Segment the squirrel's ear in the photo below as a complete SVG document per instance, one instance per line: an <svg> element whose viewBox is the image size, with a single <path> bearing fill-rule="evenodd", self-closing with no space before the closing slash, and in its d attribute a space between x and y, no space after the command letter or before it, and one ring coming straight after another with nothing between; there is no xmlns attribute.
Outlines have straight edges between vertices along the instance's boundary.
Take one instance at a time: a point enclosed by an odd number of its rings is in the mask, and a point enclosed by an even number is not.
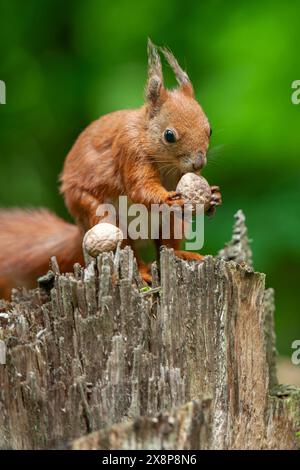
<svg viewBox="0 0 300 470"><path fill-rule="evenodd" d="M192 84L186 72L181 68L172 52L166 48L160 48L161 53L162 52L170 66L174 72L177 81L181 88L182 92L188 96L194 97L194 92Z"/></svg>
<svg viewBox="0 0 300 470"><path fill-rule="evenodd" d="M155 108L159 107L166 98L167 94L163 82L163 78L161 61L157 49L154 45L150 39L148 39L148 80L146 86L146 98L149 103Z"/></svg>

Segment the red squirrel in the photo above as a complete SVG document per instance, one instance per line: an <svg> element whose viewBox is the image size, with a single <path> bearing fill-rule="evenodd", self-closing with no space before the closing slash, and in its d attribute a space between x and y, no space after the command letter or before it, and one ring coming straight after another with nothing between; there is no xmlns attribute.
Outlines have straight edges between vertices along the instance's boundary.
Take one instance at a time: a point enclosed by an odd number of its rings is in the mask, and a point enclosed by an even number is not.
<svg viewBox="0 0 300 470"><path fill-rule="evenodd" d="M0 210L0 297L8 298L12 287L19 286L32 287L36 282L36 278L47 271L50 257L56 256L62 272L70 272L75 262L83 263L82 240L85 232L100 221L95 212L100 204L124 194L133 202L142 203L148 207L154 203L183 206L184 200L173 190L183 173L200 171L206 163L206 158L211 132L210 124L203 110L195 98L192 84L186 72L182 70L172 53L164 48L157 48L149 39L148 44L148 77L145 94L145 103L138 109L116 111L101 117L89 125L79 136L66 158L61 177L61 189L67 208L76 221L76 225L70 224L44 209L30 211L18 209ZM157 239L157 246L164 245L174 248L176 255L184 259L201 261L204 257L199 254L180 250L180 240L172 238L172 233L170 240ZM174 72L179 86L172 90L165 89L159 51L163 54ZM222 202L219 188L214 186L212 190L211 209ZM148 268L137 258L141 274L145 280L149 280ZM134 247L130 240L124 242L129 243Z"/></svg>

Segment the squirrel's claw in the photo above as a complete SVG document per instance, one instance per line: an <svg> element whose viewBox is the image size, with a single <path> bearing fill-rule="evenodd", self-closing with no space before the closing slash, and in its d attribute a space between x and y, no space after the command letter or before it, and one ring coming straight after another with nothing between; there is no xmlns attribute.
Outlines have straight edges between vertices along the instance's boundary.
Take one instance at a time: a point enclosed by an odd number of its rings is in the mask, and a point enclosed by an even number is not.
<svg viewBox="0 0 300 470"><path fill-rule="evenodd" d="M211 216L214 215L215 211L216 211L216 207L221 205L222 203L222 197L219 186L211 186L211 193L210 206L207 212L207 215Z"/></svg>
<svg viewBox="0 0 300 470"><path fill-rule="evenodd" d="M211 203L216 203L213 205L217 205L218 206L222 204L222 197L219 186L211 186Z"/></svg>
<svg viewBox="0 0 300 470"><path fill-rule="evenodd" d="M170 191L165 201L165 203L171 206L175 205L182 206L183 206L185 202L183 198L181 193L174 191Z"/></svg>

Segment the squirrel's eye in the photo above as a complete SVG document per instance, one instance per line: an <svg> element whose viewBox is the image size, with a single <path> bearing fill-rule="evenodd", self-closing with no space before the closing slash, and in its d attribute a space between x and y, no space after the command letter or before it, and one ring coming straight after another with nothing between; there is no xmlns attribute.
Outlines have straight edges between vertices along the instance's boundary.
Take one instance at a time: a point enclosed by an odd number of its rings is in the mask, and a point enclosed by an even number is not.
<svg viewBox="0 0 300 470"><path fill-rule="evenodd" d="M210 128L210 132L209 135L211 138L212 132L212 128Z"/></svg>
<svg viewBox="0 0 300 470"><path fill-rule="evenodd" d="M164 136L165 140L169 143L174 143L176 142L176 138L174 132L172 130L168 129L166 129L165 133L164 131Z"/></svg>

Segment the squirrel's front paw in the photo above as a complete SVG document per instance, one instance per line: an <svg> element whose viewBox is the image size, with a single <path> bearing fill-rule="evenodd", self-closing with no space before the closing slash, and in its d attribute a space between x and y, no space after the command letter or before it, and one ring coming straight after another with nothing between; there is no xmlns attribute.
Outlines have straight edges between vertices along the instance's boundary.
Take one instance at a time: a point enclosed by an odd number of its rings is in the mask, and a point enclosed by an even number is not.
<svg viewBox="0 0 300 470"><path fill-rule="evenodd" d="M171 206L175 205L182 206L186 203L182 197L181 193L174 191L170 191L167 196L165 200L165 203Z"/></svg>
<svg viewBox="0 0 300 470"><path fill-rule="evenodd" d="M222 197L219 186L211 186L211 197L209 205L209 209L207 210L207 214L210 215L214 215L216 208L216 207L221 205L222 203Z"/></svg>

